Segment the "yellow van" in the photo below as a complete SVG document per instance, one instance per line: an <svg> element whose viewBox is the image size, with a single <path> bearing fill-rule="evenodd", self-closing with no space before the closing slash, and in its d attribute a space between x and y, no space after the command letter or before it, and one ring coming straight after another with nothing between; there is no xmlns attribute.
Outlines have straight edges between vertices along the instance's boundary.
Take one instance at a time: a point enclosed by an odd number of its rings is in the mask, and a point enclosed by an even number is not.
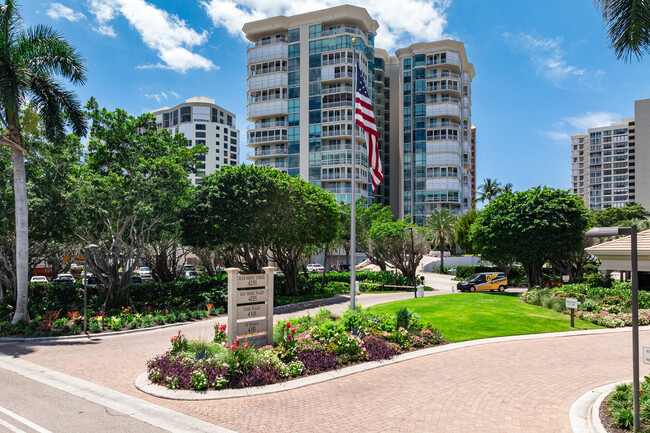
<svg viewBox="0 0 650 433"><path fill-rule="evenodd" d="M457 290L462 291L467 291L471 292L478 291L493 291L497 290L502 293L507 288L508 282L506 274L501 272L486 272L472 275L466 281L462 281L457 284Z"/></svg>

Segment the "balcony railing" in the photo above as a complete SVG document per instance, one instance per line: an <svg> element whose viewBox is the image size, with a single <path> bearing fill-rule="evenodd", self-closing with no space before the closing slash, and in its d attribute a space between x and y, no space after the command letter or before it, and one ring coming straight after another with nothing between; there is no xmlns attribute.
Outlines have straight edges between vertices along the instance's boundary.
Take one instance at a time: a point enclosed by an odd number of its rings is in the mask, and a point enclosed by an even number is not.
<svg viewBox="0 0 650 433"><path fill-rule="evenodd" d="M428 79L443 78L448 78L446 77L455 78L460 78L460 74L444 71L432 70L426 78Z"/></svg>
<svg viewBox="0 0 650 433"><path fill-rule="evenodd" d="M365 34L359 30L353 27L347 26L343 26L345 27L335 28L330 30L326 30L321 32L321 37L339 34L344 33L348 33L357 34L363 36L365 36Z"/></svg>
<svg viewBox="0 0 650 433"><path fill-rule="evenodd" d="M266 129L276 127L288 127L288 122L286 121L277 121L273 122L260 124L249 125L246 130L249 131L261 129Z"/></svg>
<svg viewBox="0 0 650 433"><path fill-rule="evenodd" d="M435 85L433 86L427 86L426 92L427 91L436 91L449 90L458 92L459 91L459 87L458 86L446 85Z"/></svg>
<svg viewBox="0 0 650 433"><path fill-rule="evenodd" d="M445 97L440 97L438 98L428 98L426 102L427 104L444 103L450 102L453 103L460 104L460 100L459 98Z"/></svg>
<svg viewBox="0 0 650 433"><path fill-rule="evenodd" d="M322 104L322 108L327 108L346 107L352 107L353 105L353 101L332 101L330 102L325 102Z"/></svg>
<svg viewBox="0 0 650 433"><path fill-rule="evenodd" d="M352 129L350 128L351 129L338 130L334 130L322 131L322 137L326 137L343 136L352 135Z"/></svg>
<svg viewBox="0 0 650 433"><path fill-rule="evenodd" d="M284 155L288 154L288 150L285 148L277 148L275 149L256 149L255 151L255 155L253 156L261 156L280 155Z"/></svg>
<svg viewBox="0 0 650 433"><path fill-rule="evenodd" d="M274 95L272 96L251 97L250 97L248 102L250 103L254 103L271 101L284 99L288 99L287 95Z"/></svg>
<svg viewBox="0 0 650 433"><path fill-rule="evenodd" d="M322 62L322 66L336 65L339 64L352 64L353 60L352 59L344 58L338 58L340 59L323 60Z"/></svg>
<svg viewBox="0 0 650 433"><path fill-rule="evenodd" d="M283 36L282 37L269 39L270 40L262 40L258 41L253 44L249 44L249 48L253 47L257 47L269 45L277 43L286 43L287 41L287 37Z"/></svg>
<svg viewBox="0 0 650 433"><path fill-rule="evenodd" d="M343 86L339 87L335 87L333 88L322 89L321 92L322 95L338 93L342 93L346 92L350 93L353 91L352 86Z"/></svg>
<svg viewBox="0 0 650 433"><path fill-rule="evenodd" d="M268 142L283 141L287 141L287 134L276 134L278 135L274 135L263 137L248 136L248 142L249 144L260 143Z"/></svg>
<svg viewBox="0 0 650 433"><path fill-rule="evenodd" d="M345 116L333 116L323 117L322 119L322 123L338 122L351 121L353 120L352 116L347 116L343 115Z"/></svg>
<svg viewBox="0 0 650 433"><path fill-rule="evenodd" d="M256 70L249 70L248 76L256 76L273 73L280 72L286 72L289 70L288 69L285 65L284 67L264 68L266 69Z"/></svg>

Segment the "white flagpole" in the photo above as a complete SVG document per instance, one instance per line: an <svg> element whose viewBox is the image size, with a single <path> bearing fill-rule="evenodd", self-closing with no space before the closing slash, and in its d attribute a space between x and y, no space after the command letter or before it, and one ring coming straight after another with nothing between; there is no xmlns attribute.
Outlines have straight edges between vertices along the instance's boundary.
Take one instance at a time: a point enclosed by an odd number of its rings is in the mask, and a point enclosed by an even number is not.
<svg viewBox="0 0 650 433"><path fill-rule="evenodd" d="M350 234L351 232L350 247L351 260L350 267L350 309L355 310L356 282L356 265L355 261L356 253L356 175L355 171L356 149L356 87L357 68L356 51L356 38L351 39L353 50L353 75L352 90L353 94L352 119L352 140L351 183L351 225Z"/></svg>

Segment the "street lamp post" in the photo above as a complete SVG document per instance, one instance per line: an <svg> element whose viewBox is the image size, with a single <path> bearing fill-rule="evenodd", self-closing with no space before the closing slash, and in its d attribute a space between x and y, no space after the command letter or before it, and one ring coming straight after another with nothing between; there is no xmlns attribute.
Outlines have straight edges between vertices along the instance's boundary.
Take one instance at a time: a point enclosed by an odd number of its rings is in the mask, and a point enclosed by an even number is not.
<svg viewBox="0 0 650 433"><path fill-rule="evenodd" d="M89 251L99 248L99 246L95 244L88 244L84 246L84 276L83 280L84 298L84 314L83 312L84 318L83 329L84 333L87 333L87 295L88 265Z"/></svg>
<svg viewBox="0 0 650 433"><path fill-rule="evenodd" d="M640 394L639 373L640 369L639 362L639 332L638 309L638 262L637 239L637 225L629 227L599 227L588 230L585 236L598 238L622 235L630 235L630 241L632 294L633 360L633 410L634 414L633 423L634 427L633 429L634 433L640 432Z"/></svg>

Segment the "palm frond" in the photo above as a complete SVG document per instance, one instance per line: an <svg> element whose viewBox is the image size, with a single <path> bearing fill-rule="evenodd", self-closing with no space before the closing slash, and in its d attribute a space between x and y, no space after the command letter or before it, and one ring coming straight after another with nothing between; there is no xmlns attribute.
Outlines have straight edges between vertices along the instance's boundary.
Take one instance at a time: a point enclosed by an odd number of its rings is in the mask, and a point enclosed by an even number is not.
<svg viewBox="0 0 650 433"><path fill-rule="evenodd" d="M634 57L639 59L650 52L650 5L647 0L595 0L596 5L601 11L608 30L608 37L610 45L618 59L628 62Z"/></svg>
<svg viewBox="0 0 650 433"><path fill-rule="evenodd" d="M23 32L18 39L16 56L24 60L28 65L40 72L45 72L59 75L69 80L74 84L84 84L86 79L86 68L83 59L76 49L59 33L47 26L38 25Z"/></svg>

